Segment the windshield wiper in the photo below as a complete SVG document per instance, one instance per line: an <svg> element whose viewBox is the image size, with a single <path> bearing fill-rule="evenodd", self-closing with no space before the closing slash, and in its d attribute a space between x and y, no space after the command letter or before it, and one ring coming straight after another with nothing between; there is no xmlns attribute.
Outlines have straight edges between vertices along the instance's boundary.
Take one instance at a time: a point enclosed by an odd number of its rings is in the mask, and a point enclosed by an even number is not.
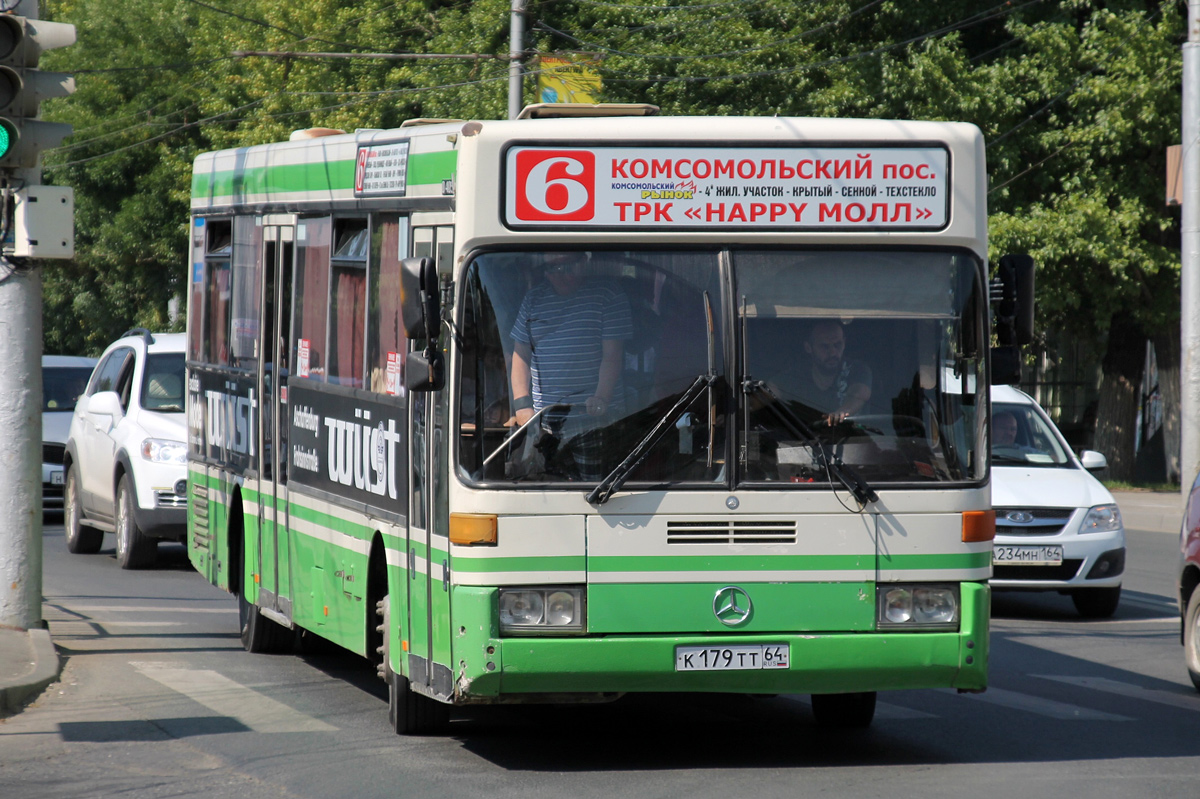
<svg viewBox="0 0 1200 799"><path fill-rule="evenodd" d="M764 381L751 379L747 376L743 381L742 392L748 397L759 392L770 400L765 404L793 437L804 440L815 447L826 470L834 476L851 492L861 505L878 501L878 495L851 466L838 461L830 455L827 447L804 421L782 402L778 396L768 388Z"/></svg>
<svg viewBox="0 0 1200 799"><path fill-rule="evenodd" d="M665 414L661 416L645 437L633 447L622 462L587 495L587 501L596 504L602 504L608 500L640 465L657 442L674 426L676 421L705 388L709 387L716 379L715 374L702 374L697 376L689 387Z"/></svg>
<svg viewBox="0 0 1200 799"><path fill-rule="evenodd" d="M524 432L537 420L544 414L549 411L556 410L562 410L570 412L572 405L564 403L558 403L544 407L533 414L530 419L520 426L515 428L503 442L490 454L484 460L482 466L485 467L499 454L504 451Z"/></svg>
<svg viewBox="0 0 1200 799"><path fill-rule="evenodd" d="M708 466L712 468L716 409L712 388L717 379L715 359L715 325L710 294L705 290L703 297L707 328L707 372L698 376L667 413L658 420L647 435L632 449L623 461L588 494L587 501L596 504L603 504L618 490L643 461L653 447L674 424L687 407L698 397L701 390L708 389L708 425L709 429Z"/></svg>

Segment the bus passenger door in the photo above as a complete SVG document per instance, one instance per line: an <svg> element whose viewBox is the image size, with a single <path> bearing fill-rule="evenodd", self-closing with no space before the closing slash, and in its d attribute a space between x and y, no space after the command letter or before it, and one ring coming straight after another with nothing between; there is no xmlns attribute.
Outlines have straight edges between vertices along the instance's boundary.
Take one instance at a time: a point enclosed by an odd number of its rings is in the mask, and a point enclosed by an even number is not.
<svg viewBox="0 0 1200 799"><path fill-rule="evenodd" d="M408 627L402 634L407 643L409 680L418 692L447 696L453 691L452 673L449 667L451 638L447 487L447 434L448 391L444 389L436 392L413 392L409 394L411 461L409 475L409 535L407 555ZM452 227L440 227L435 248L433 227L414 228L413 252L416 257L436 255L440 267L448 264L452 254ZM413 341L413 348L422 348L425 341Z"/></svg>
<svg viewBox="0 0 1200 799"><path fill-rule="evenodd" d="M261 361L259 390L262 406L259 458L260 491L259 495L260 525L259 549L261 561L260 606L276 611L290 620L292 616L292 592L288 525L289 521L287 485L289 412L287 383L294 252L294 227L290 225L266 225L263 231L263 261L264 285L260 334Z"/></svg>

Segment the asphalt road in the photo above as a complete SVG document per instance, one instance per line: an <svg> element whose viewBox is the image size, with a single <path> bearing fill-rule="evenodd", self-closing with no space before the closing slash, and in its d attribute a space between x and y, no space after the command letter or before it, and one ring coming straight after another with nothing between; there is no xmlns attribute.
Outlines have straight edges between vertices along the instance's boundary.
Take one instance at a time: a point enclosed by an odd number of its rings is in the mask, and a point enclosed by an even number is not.
<svg viewBox="0 0 1200 799"><path fill-rule="evenodd" d="M993 610L991 689L980 696L946 691L907 691L882 695L876 721L866 733L831 734L814 726L807 697L645 696L600 706L484 708L455 713L449 736L399 739L386 724L386 692L366 662L348 655L258 656L240 650L235 603L192 571L180 546L163 546L158 569L122 573L113 556L111 535L99 556L66 554L60 525L45 532L45 611L54 640L67 659L62 678L21 714L0 723L0 795L6 799L77 799L81 797L313 797L607 797L966 797L1194 797L1200 794L1200 700L1184 672L1173 589L1176 535L1132 529L1123 603L1112 621L1081 621L1068 598L1056 595L996 594Z"/></svg>

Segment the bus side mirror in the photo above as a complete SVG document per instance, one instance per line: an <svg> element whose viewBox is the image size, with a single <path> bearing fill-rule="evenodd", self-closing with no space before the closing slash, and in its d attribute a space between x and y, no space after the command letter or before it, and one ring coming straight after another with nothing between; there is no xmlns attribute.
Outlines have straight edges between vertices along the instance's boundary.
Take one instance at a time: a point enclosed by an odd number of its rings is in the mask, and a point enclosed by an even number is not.
<svg viewBox="0 0 1200 799"><path fill-rule="evenodd" d="M426 343L424 350L408 352L405 362L405 387L411 391L435 391L444 388L444 357L437 347L441 323L440 292L439 281L435 262L430 257L404 259L401 263L401 311L407 337L411 339L424 339Z"/></svg>
<svg viewBox="0 0 1200 799"><path fill-rule="evenodd" d="M441 353L433 350L428 349L424 351L412 351L407 354L405 362L405 386L409 391L416 392L441 390L444 386L444 359Z"/></svg>
<svg viewBox="0 0 1200 799"><path fill-rule="evenodd" d="M440 297L437 270L433 259L427 257L402 259L401 264L401 313L407 337L411 339L436 339L440 322Z"/></svg>

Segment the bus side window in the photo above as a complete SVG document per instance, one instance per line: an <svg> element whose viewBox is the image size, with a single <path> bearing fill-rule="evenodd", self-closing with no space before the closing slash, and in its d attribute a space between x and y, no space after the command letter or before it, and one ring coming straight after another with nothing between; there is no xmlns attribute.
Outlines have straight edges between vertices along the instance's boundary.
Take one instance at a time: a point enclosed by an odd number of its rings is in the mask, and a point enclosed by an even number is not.
<svg viewBox="0 0 1200 799"><path fill-rule="evenodd" d="M293 364L291 377L322 379L324 374L330 269L330 258L332 223L329 217L299 219L296 236L295 260L293 290L295 294L293 327L289 363Z"/></svg>
<svg viewBox="0 0 1200 799"><path fill-rule="evenodd" d="M335 222L335 244L332 256L332 271L328 359L328 382L362 388L365 351L367 256L369 245L367 219L340 219Z"/></svg>
<svg viewBox="0 0 1200 799"><path fill-rule="evenodd" d="M403 372L405 356L408 346L400 303L401 263L409 251L409 233L408 218L392 214L379 214L373 218L370 261L372 273L369 283L367 350L367 364L370 390L379 393L397 395L403 394Z"/></svg>

